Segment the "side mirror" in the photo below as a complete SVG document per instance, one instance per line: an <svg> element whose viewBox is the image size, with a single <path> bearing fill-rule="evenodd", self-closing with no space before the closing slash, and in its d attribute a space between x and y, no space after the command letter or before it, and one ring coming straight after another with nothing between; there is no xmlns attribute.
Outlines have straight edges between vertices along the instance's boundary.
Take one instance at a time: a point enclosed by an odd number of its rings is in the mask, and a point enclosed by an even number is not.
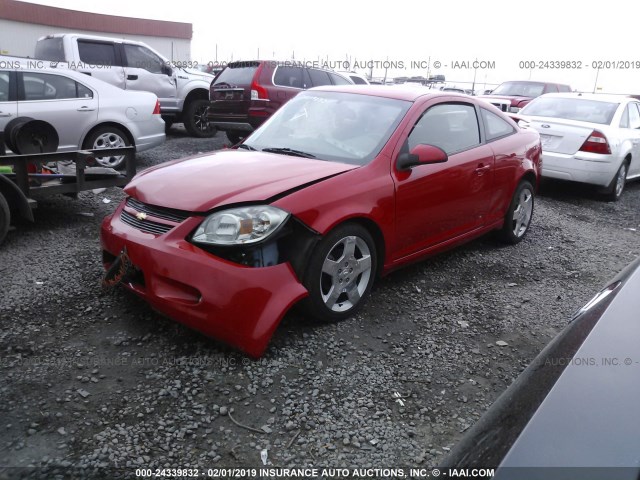
<svg viewBox="0 0 640 480"><path fill-rule="evenodd" d="M403 153L398 156L397 166L399 170L404 170L409 169L414 166L425 164L442 163L446 162L448 159L446 152L439 147L433 145L423 144L418 144L412 149L410 153Z"/></svg>
<svg viewBox="0 0 640 480"><path fill-rule="evenodd" d="M173 73L172 67L166 64L163 64L162 67L162 73L168 76L171 76Z"/></svg>

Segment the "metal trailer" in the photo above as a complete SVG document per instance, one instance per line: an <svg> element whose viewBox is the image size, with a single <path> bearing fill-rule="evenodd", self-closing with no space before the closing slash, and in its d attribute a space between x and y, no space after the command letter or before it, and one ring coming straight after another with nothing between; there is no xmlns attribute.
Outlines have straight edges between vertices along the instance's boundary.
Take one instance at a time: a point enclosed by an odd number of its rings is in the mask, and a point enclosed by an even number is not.
<svg viewBox="0 0 640 480"><path fill-rule="evenodd" d="M103 175L92 175L86 171L88 166L95 162L95 157L108 152L112 155L124 155L135 150L134 146L114 149L83 150L68 152L42 153L19 155L5 155L3 133L0 131L0 167L12 166L12 173L0 173L0 245L4 239L9 229L12 212L30 221L34 221L33 209L38 205L36 198L44 195L55 194L74 195L81 191L118 186L123 187L132 179L136 172L134 154L126 157L126 170L122 173ZM36 162L43 164L62 161L73 161L75 165L75 174L66 173L62 174L51 174L29 173L28 164Z"/></svg>

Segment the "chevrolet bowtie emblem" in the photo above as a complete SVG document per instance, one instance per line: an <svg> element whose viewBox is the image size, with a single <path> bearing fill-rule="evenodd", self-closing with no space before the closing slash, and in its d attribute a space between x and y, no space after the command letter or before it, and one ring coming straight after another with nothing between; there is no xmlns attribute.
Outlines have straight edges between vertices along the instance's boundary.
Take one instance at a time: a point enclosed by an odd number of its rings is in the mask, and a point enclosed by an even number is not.
<svg viewBox="0 0 640 480"><path fill-rule="evenodd" d="M140 212L136 214L136 218L139 220L145 220L147 218L147 214L143 212Z"/></svg>

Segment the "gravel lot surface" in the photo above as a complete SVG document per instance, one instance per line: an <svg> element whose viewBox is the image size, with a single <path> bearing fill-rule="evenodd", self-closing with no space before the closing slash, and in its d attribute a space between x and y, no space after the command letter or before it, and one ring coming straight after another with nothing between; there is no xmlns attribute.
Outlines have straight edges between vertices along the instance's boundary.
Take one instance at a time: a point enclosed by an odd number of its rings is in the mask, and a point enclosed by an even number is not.
<svg viewBox="0 0 640 480"><path fill-rule="evenodd" d="M588 189L562 184L545 185L537 198L533 227L523 243L508 248L487 237L379 280L366 307L355 317L339 324L317 324L291 312L281 324L264 358L255 361L153 312L142 300L123 290L103 294L100 285L102 270L98 232L102 218L114 210L123 193L118 189L82 193L78 199L51 196L40 201L34 224L19 223L0 249L0 479L34 474L49 478L58 473L86 476L90 473L134 476L135 468L169 468L262 467L261 452L272 467L429 467L434 466L579 308L640 252L640 183L629 185L620 203L604 203ZM139 164L145 167L200 152L221 148L227 137L220 133L214 139L192 139L176 126L164 146L138 155Z"/></svg>

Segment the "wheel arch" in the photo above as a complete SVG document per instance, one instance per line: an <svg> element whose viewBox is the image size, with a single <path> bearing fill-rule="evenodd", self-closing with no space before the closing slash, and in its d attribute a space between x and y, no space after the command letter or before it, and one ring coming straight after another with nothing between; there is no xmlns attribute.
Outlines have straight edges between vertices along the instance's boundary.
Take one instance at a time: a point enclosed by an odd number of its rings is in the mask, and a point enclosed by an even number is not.
<svg viewBox="0 0 640 480"><path fill-rule="evenodd" d="M88 137L96 131L101 128L106 127L113 127L117 128L123 132L132 146L136 147L135 139L129 129L123 125L119 123L111 121L107 121L96 125L89 130L84 136L82 141L82 145L84 145Z"/></svg>
<svg viewBox="0 0 640 480"><path fill-rule="evenodd" d="M202 88L195 88L186 95L182 108L181 116L188 104L195 100L209 100L209 91Z"/></svg>

